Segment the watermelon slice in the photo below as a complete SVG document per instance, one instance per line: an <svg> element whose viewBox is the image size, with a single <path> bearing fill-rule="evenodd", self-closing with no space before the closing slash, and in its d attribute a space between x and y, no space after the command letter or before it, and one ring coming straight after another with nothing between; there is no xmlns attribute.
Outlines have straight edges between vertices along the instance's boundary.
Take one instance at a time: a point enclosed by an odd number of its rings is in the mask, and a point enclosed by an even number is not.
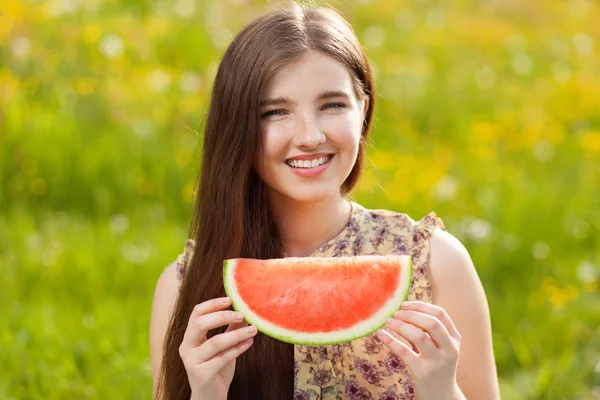
<svg viewBox="0 0 600 400"><path fill-rule="evenodd" d="M261 260L237 258L224 261L224 285L226 294L231 298L233 308L242 313L249 324L255 325L260 332L285 342L297 344L320 345L346 342L369 335L385 325L387 319L398 310L408 294L412 278L412 265L410 257L405 255L365 256L326 258L310 257Z"/></svg>

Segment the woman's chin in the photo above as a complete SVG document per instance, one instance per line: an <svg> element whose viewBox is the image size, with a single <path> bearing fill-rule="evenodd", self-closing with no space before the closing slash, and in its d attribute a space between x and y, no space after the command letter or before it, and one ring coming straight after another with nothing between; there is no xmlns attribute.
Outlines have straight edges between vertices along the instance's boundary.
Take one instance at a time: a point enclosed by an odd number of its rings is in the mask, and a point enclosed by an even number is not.
<svg viewBox="0 0 600 400"><path fill-rule="evenodd" d="M305 187L297 186L292 188L288 188L279 192L279 196L293 202L302 202L311 203L320 202L340 194L339 188L336 189L329 186L321 188L319 185L308 185Z"/></svg>

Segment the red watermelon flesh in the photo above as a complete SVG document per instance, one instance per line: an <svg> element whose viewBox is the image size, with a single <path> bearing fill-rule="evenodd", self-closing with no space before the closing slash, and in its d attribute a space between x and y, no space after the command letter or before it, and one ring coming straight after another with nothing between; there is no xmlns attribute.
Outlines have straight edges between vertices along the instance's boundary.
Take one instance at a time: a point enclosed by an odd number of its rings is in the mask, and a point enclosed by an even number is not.
<svg viewBox="0 0 600 400"><path fill-rule="evenodd" d="M412 265L409 256L364 256L329 258L306 257L265 260L247 259L233 259L224 261L224 279L226 294L233 299L233 307L244 315L247 321L257 327L261 332L286 342L304 344L321 344L346 342L370 334L385 324L386 320L398 310L408 293L412 276Z"/></svg>

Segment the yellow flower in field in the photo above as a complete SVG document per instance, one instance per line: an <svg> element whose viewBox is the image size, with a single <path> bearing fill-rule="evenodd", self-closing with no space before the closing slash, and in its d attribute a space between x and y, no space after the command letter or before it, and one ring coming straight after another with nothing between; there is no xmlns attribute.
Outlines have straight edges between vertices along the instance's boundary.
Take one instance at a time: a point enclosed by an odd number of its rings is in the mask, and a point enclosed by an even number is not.
<svg viewBox="0 0 600 400"><path fill-rule="evenodd" d="M568 284L565 288L561 288L555 285L555 280L551 277L545 277L542 283L542 289L547 295L552 306L557 309L562 309L569 303L576 299L580 291L574 285Z"/></svg>
<svg viewBox="0 0 600 400"><path fill-rule="evenodd" d="M0 99L8 99L12 97L19 89L20 84L20 80L7 68L0 68Z"/></svg>
<svg viewBox="0 0 600 400"><path fill-rule="evenodd" d="M463 43L471 44L487 49L503 45L508 35L514 30L507 19L481 14L464 13L462 14L456 14L451 25L455 37Z"/></svg>
<svg viewBox="0 0 600 400"><path fill-rule="evenodd" d="M81 34L84 41L88 43L97 43L100 38L102 34L102 30L100 28L97 24L87 24L82 30Z"/></svg>
<svg viewBox="0 0 600 400"><path fill-rule="evenodd" d="M86 95L91 93L95 90L97 86L97 82L93 79L89 78L77 78L72 82L72 86L76 93L80 95Z"/></svg>
<svg viewBox="0 0 600 400"><path fill-rule="evenodd" d="M26 3L21 1L9 0L3 0L0 4L0 15L4 15L8 20L17 20L23 17L27 13L26 7Z"/></svg>
<svg viewBox="0 0 600 400"><path fill-rule="evenodd" d="M151 39L163 36L169 33L171 27L169 21L163 18L159 18L155 15L151 15L146 21L146 33Z"/></svg>
<svg viewBox="0 0 600 400"><path fill-rule="evenodd" d="M391 153L392 152L388 152L381 150L377 150L372 154L370 158L376 169L386 169L391 168L396 166L398 162L398 157Z"/></svg>
<svg viewBox="0 0 600 400"><path fill-rule="evenodd" d="M470 128L470 132L475 142L484 143L493 143L499 140L501 136L502 131L502 127L490 122L486 121L475 121Z"/></svg>
<svg viewBox="0 0 600 400"><path fill-rule="evenodd" d="M584 286L584 290L589 293L595 292L598 288L598 281L596 280L591 280L593 281L586 282Z"/></svg>
<svg viewBox="0 0 600 400"><path fill-rule="evenodd" d="M378 184L377 178L374 174L373 168L367 165L363 170L361 174L360 178L356 186L355 191L359 193L366 192L373 192Z"/></svg>
<svg viewBox="0 0 600 400"><path fill-rule="evenodd" d="M600 157L600 131L598 132L587 132L582 135L581 144L583 148L585 154L590 157Z"/></svg>

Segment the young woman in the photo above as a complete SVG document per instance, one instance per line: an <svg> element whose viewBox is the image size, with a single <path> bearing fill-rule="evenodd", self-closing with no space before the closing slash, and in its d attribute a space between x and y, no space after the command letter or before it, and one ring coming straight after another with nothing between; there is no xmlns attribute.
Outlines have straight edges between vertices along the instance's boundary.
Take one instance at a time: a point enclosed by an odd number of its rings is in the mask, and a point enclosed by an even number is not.
<svg viewBox="0 0 600 400"><path fill-rule="evenodd" d="M216 76L204 135L202 167L191 237L178 261L167 267L158 280L152 309L150 339L156 398L207 400L240 399L465 399L483 400L499 398L486 296L467 252L458 240L445 232L442 222L432 212L416 224L408 215L384 210L369 210L347 198L359 176L374 108L374 87L368 61L350 26L334 10L294 5L257 18L238 34L224 54ZM258 333L243 322L243 316L231 309L222 284L222 260L238 257L267 259L290 256L340 257L363 254L411 254L415 270L408 301L382 331L350 343L326 346L302 346L283 343Z"/></svg>

